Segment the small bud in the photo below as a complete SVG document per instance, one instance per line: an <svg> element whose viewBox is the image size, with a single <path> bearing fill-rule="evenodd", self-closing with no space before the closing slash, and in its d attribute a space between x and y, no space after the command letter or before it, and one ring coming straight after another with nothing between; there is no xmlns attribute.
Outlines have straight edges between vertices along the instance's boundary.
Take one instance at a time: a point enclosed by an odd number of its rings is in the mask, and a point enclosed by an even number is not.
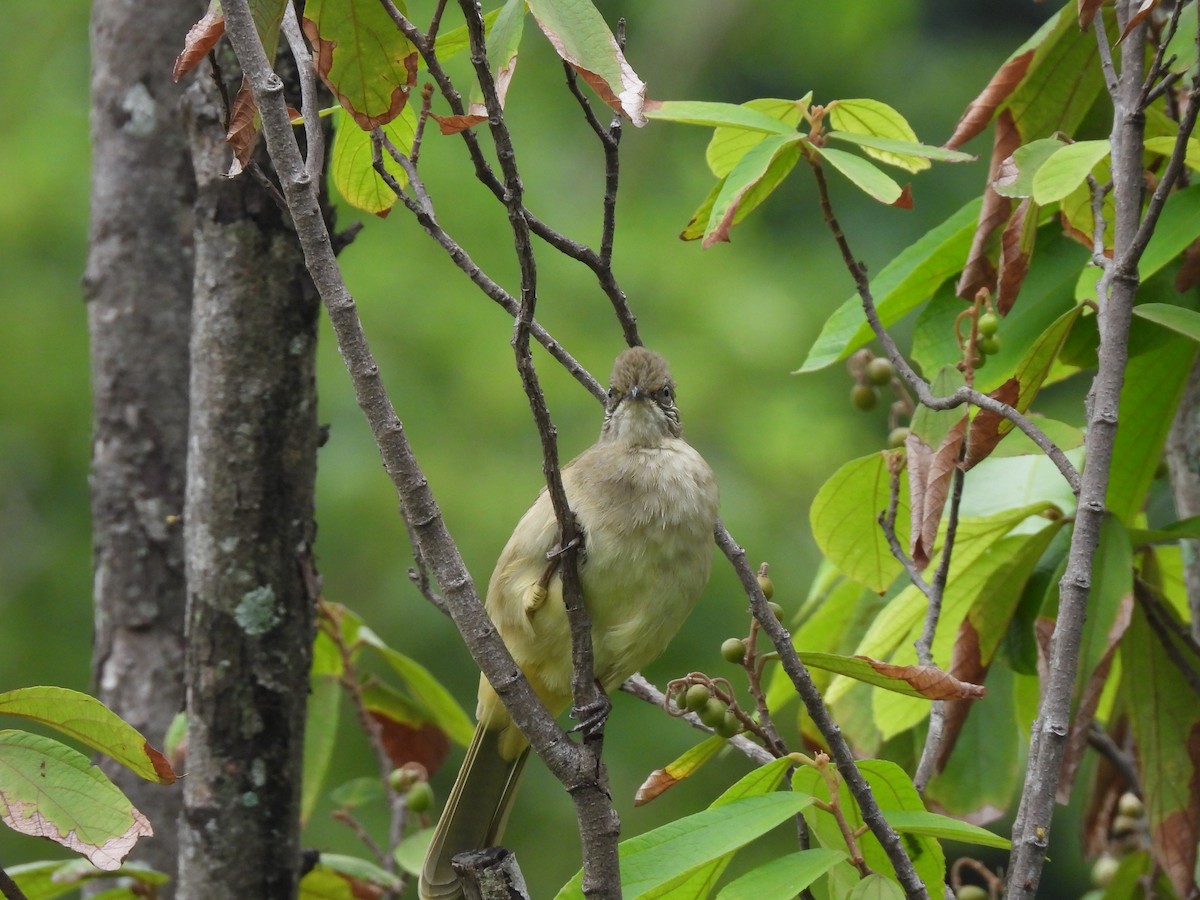
<svg viewBox="0 0 1200 900"><path fill-rule="evenodd" d="M732 637L725 640L721 646L721 654L724 659L733 664L740 665L745 661L747 649L745 642L741 639Z"/></svg>
<svg viewBox="0 0 1200 900"><path fill-rule="evenodd" d="M688 710L699 713L706 705L711 698L711 690L706 684L693 684L688 687L686 694L685 705Z"/></svg>
<svg viewBox="0 0 1200 900"><path fill-rule="evenodd" d="M432 788L427 781L417 781L409 788L405 798L408 809L416 813L423 813L429 810L432 805L434 797Z"/></svg>

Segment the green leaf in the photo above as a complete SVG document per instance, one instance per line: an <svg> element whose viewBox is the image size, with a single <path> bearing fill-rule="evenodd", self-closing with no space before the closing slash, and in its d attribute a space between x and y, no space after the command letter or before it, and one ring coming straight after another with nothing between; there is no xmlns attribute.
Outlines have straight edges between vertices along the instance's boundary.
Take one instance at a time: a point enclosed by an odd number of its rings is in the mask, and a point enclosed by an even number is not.
<svg viewBox="0 0 1200 900"><path fill-rule="evenodd" d="M876 518L888 508L890 497L890 476L888 468L888 453L875 453L846 463L820 488L810 510L810 524L814 538L825 557L847 576L879 594L901 573L902 567L892 554ZM909 525L907 475L901 472L896 522L896 538L906 547L909 540Z"/></svg>
<svg viewBox="0 0 1200 900"><path fill-rule="evenodd" d="M415 877L420 875L425 857L436 829L431 827L423 829L406 836L396 848L392 855L402 870Z"/></svg>
<svg viewBox="0 0 1200 900"><path fill-rule="evenodd" d="M961 270L970 247L980 209L980 199L974 199L944 222L926 233L883 268L871 282L871 291L882 323L887 328L929 298L941 284ZM872 340L874 336L863 311L861 299L856 293L847 299L827 320L798 373L815 371L847 357L855 350Z"/></svg>
<svg viewBox="0 0 1200 900"><path fill-rule="evenodd" d="M1114 445L1111 472L1106 501L1107 509L1126 522L1132 522L1142 507L1160 458L1174 415L1197 353L1197 343L1136 317L1131 326L1128 363L1118 411L1119 425Z"/></svg>
<svg viewBox="0 0 1200 900"><path fill-rule="evenodd" d="M907 680L885 674L875 667L869 659L858 656L851 656L811 651L798 651L801 660L807 667L823 669L876 687L912 698L925 699L926 695Z"/></svg>
<svg viewBox="0 0 1200 900"><path fill-rule="evenodd" d="M165 757L148 743L142 735L98 700L88 695L67 688L41 686L18 689L0 693L0 715L17 716L49 726L114 759L144 779L162 784L172 784L176 777Z"/></svg>
<svg viewBox="0 0 1200 900"><path fill-rule="evenodd" d="M797 134L795 128L777 118L745 105L700 101L652 101L646 104L645 112L648 119L659 120L718 128L725 127L776 134L793 136Z"/></svg>
<svg viewBox="0 0 1200 900"><path fill-rule="evenodd" d="M1200 516L1196 516L1177 521L1163 528L1153 529L1129 529L1130 538L1133 545L1138 548L1153 544L1173 543L1181 539L1200 540Z"/></svg>
<svg viewBox="0 0 1200 900"><path fill-rule="evenodd" d="M768 133L739 127L723 126L715 129L706 151L706 160L712 173L719 178L724 178L747 152L764 139ZM807 112L812 96L811 92L804 97L795 101L768 98L752 100L741 105L746 108L763 113L793 128L797 127Z"/></svg>
<svg viewBox="0 0 1200 900"><path fill-rule="evenodd" d="M99 870L88 861L81 859L59 860L35 862L6 867L5 871L14 881L28 900L49 900L79 891L82 885L92 880L121 878L139 886L141 892L135 895L130 888L125 888L130 898L153 895L143 888L162 886L171 881L169 876L143 865L131 862L114 871L108 872Z"/></svg>
<svg viewBox="0 0 1200 900"><path fill-rule="evenodd" d="M377 775L356 777L340 784L330 792L330 800L339 807L345 809L352 809L383 801L386 797L386 791L383 783Z"/></svg>
<svg viewBox="0 0 1200 900"><path fill-rule="evenodd" d="M861 147L869 154L883 162L894 165L914 173L930 167L930 160L945 162L966 162L973 161L977 158L964 152L919 143L840 131L830 131L825 134L828 139L852 144Z"/></svg>
<svg viewBox="0 0 1200 900"><path fill-rule="evenodd" d="M1171 304L1157 303L1146 303L1133 307L1134 314L1170 329L1195 341L1200 342L1200 312Z"/></svg>
<svg viewBox="0 0 1200 900"><path fill-rule="evenodd" d="M717 894L717 900L790 900L839 862L847 858L846 854L840 851L826 848L814 848L785 855L758 867L728 884Z"/></svg>
<svg viewBox="0 0 1200 900"><path fill-rule="evenodd" d="M890 205L904 206L907 194L893 179L871 163L858 156L828 147L813 147L814 150L827 162L853 183L857 187L879 202ZM906 205L911 206L910 199Z"/></svg>
<svg viewBox="0 0 1200 900"><path fill-rule="evenodd" d="M371 134L354 125L343 111L339 109L334 118L335 135L330 160L330 177L337 190L350 205L369 213L383 217L388 214L397 201L397 195L382 179L373 167L373 151ZM384 134L401 153L408 155L411 151L416 125L416 114L410 107L406 107L402 112L383 127ZM396 179L402 188L408 185L407 173L383 151L384 166Z"/></svg>
<svg viewBox="0 0 1200 900"><path fill-rule="evenodd" d="M768 136L745 153L725 178L713 201L702 246L708 247L717 242L728 241L729 230L767 197L795 165L801 155L798 145L803 139L799 134Z"/></svg>
<svg viewBox="0 0 1200 900"><path fill-rule="evenodd" d="M645 86L631 67L602 16L590 0L527 0L529 9L541 29L562 59L575 68L581 78L588 83L607 104L628 116L635 126L645 125Z"/></svg>
<svg viewBox="0 0 1200 900"><path fill-rule="evenodd" d="M304 31L313 47L315 63L318 73L359 127L365 131L384 125L396 118L406 106L416 79L418 53L377 0L309 0L304 7Z"/></svg>
<svg viewBox="0 0 1200 900"><path fill-rule="evenodd" d="M924 811L925 806L907 774L897 764L884 760L860 760L857 765L886 819L890 819L894 812L907 810ZM945 877L945 857L937 840L923 835L910 835L904 841L906 849L922 882L931 886L943 885ZM892 871L887 855L873 834L864 827L860 811L843 779L839 787L839 801L844 815L851 829L863 831L859 839L860 849L869 867L875 871ZM803 812L812 833L823 846L841 850L846 846L840 828L830 813L813 806ZM804 766L798 769L793 777L793 789L799 793L810 794L822 801L830 800L828 788L821 774L814 767Z"/></svg>
<svg viewBox="0 0 1200 900"><path fill-rule="evenodd" d="M658 886L743 846L811 805L813 797L787 792L775 792L762 795L750 796L682 818L620 843L622 895L630 900L644 896ZM578 874L555 895L560 900L583 897L581 886L582 872Z"/></svg>
<svg viewBox="0 0 1200 900"><path fill-rule="evenodd" d="M139 837L152 834L151 825L115 785L82 754L54 740L27 732L4 730L0 732L0 820L20 833L49 839L85 856L98 868L109 871L120 868L122 860L131 852Z"/></svg>
<svg viewBox="0 0 1200 900"><path fill-rule="evenodd" d="M435 46L436 55L439 61L443 63L450 58L459 53L469 50L470 46L470 37L468 28L465 24L452 29L439 32L436 39ZM486 32L490 35L495 22L503 8L498 8L484 14L484 23ZM419 60L419 67L424 68L425 64L423 58Z"/></svg>
<svg viewBox="0 0 1200 900"><path fill-rule="evenodd" d="M1148 152L1168 157L1173 154L1177 138L1168 136L1146 138L1143 148ZM1200 142L1193 138L1189 138L1186 143L1184 163L1193 170L1200 170Z"/></svg>
<svg viewBox="0 0 1200 900"><path fill-rule="evenodd" d="M1011 167L1006 163L993 183L993 190L999 195L1011 198L1025 198L1033 195L1033 178L1044 162L1065 145L1057 138L1044 138L1021 146L1013 153Z"/></svg>
<svg viewBox="0 0 1200 900"><path fill-rule="evenodd" d="M338 731L338 716L342 691L341 685L336 678L326 675L312 675L310 681L310 691L307 701L307 715L305 723L300 816L302 824L309 821L321 792L332 758Z"/></svg>
<svg viewBox="0 0 1200 900"><path fill-rule="evenodd" d="M399 891L404 887L400 879L370 861L357 857L322 852L317 863L318 868L342 874L362 883L390 891Z"/></svg>
<svg viewBox="0 0 1200 900"><path fill-rule="evenodd" d="M1074 426L1030 412L1027 416L1037 425L1047 437L1063 450L1069 450L1082 446L1084 438L1082 431ZM1014 428L1009 435L993 452L989 458L995 459L1038 454L1043 452L1036 444L1021 431Z"/></svg>
<svg viewBox="0 0 1200 900"><path fill-rule="evenodd" d="M1196 750L1196 736L1200 731L1200 709L1194 689L1181 669L1183 665L1191 672L1200 671L1200 657L1186 642L1167 636L1172 652L1165 652L1162 639L1148 620L1141 603L1134 605L1132 621L1120 647L1122 681L1131 701L1128 711L1147 812L1146 822L1157 863L1165 868L1180 896L1185 896L1193 884L1198 837L1194 787L1200 780L1200 755ZM1164 605L1157 608L1169 619L1159 627L1162 632L1181 634L1186 627L1174 619Z"/></svg>
<svg viewBox="0 0 1200 900"><path fill-rule="evenodd" d="M1011 841L978 826L947 816L923 810L898 810L887 813L886 819L896 831L908 834L915 834L976 845L1007 849L1011 848Z"/></svg>
<svg viewBox="0 0 1200 900"><path fill-rule="evenodd" d="M841 132L844 140L852 140L856 137L884 139L885 144L920 146L915 133L907 121L897 110L882 102L870 99L835 100L826 106L826 112L832 127L829 137ZM867 143L862 145L868 156L914 173L929 168L931 164L925 153L915 153L910 149L899 149L895 146L877 146ZM941 153L951 154L946 159L962 158L970 159L969 155L940 149ZM935 151L941 148L928 148Z"/></svg>
<svg viewBox="0 0 1200 900"><path fill-rule="evenodd" d="M892 879L877 873L872 873L856 883L849 893L845 896L845 900L901 900L905 897L905 893L898 883Z"/></svg>
<svg viewBox="0 0 1200 900"><path fill-rule="evenodd" d="M1033 179L1033 200L1039 204L1044 205L1061 200L1081 185L1096 166L1110 154L1109 140L1089 140L1067 145L1057 150L1038 168Z"/></svg>

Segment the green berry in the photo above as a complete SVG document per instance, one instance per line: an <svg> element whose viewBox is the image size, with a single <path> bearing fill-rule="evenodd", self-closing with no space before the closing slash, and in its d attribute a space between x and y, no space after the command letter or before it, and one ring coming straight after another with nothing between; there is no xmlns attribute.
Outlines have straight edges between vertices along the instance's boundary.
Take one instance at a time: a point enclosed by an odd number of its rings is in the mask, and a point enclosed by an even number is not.
<svg viewBox="0 0 1200 900"><path fill-rule="evenodd" d="M1143 817L1145 813L1145 808L1141 799L1135 794L1131 792L1126 792L1121 795L1118 802L1118 814L1126 816L1135 819L1139 819Z"/></svg>
<svg viewBox="0 0 1200 900"><path fill-rule="evenodd" d="M747 648L746 645L742 639L732 637L725 640L721 646L721 654L725 660L733 664L740 665L745 661Z"/></svg>
<svg viewBox="0 0 1200 900"><path fill-rule="evenodd" d="M977 328L978 332L982 335L989 337L994 336L998 331L1000 324L1000 317L996 314L991 312L987 312L979 317Z"/></svg>
<svg viewBox="0 0 1200 900"><path fill-rule="evenodd" d="M1092 883L1097 887L1106 887L1111 883L1120 865L1119 860L1106 853L1097 858L1093 864L1090 872Z"/></svg>
<svg viewBox="0 0 1200 900"><path fill-rule="evenodd" d="M757 577L758 584L766 599L771 600L774 595L774 586L773 581L768 574L759 574Z"/></svg>
<svg viewBox="0 0 1200 900"><path fill-rule="evenodd" d="M890 360L882 357L874 357L867 365L865 371L866 378L869 383L876 386L884 386L890 383L895 375L895 370Z"/></svg>
<svg viewBox="0 0 1200 900"><path fill-rule="evenodd" d="M985 366L987 357L984 353L980 352L977 346L975 356L972 368L975 370L981 369Z"/></svg>
<svg viewBox="0 0 1200 900"><path fill-rule="evenodd" d="M904 446L910 433L910 429L906 427L897 427L890 432L887 439L887 446L890 448L898 448Z"/></svg>
<svg viewBox="0 0 1200 900"><path fill-rule="evenodd" d="M711 728L716 729L723 723L728 707L723 701L716 697L710 697L703 709L698 711L698 715L702 722Z"/></svg>
<svg viewBox="0 0 1200 900"><path fill-rule="evenodd" d="M738 718L731 709L726 709L720 723L715 726L715 730L718 735L724 738L728 738L732 737L741 731L742 725Z"/></svg>
<svg viewBox="0 0 1200 900"><path fill-rule="evenodd" d="M989 900L989 895L986 889L977 885L969 884L959 888L955 895L958 900Z"/></svg>
<svg viewBox="0 0 1200 900"><path fill-rule="evenodd" d="M857 384L853 386L851 393L851 402L858 409L864 411L868 411L872 409L876 406L878 398L875 388L865 384Z"/></svg>
<svg viewBox="0 0 1200 900"><path fill-rule="evenodd" d="M994 336L983 336L977 342L977 349L987 355L993 355L999 352L1001 347L999 339Z"/></svg>
<svg viewBox="0 0 1200 900"><path fill-rule="evenodd" d="M778 621L782 622L784 618L784 611L782 606L774 602L768 602L768 606L775 617Z"/></svg>
<svg viewBox="0 0 1200 900"><path fill-rule="evenodd" d="M423 813L429 810L433 802L433 790L427 781L417 781L409 788L405 798L408 809L416 813Z"/></svg>
<svg viewBox="0 0 1200 900"><path fill-rule="evenodd" d="M704 708L711 698L711 690L706 684L693 684L688 687L685 698L685 705L688 710L699 713Z"/></svg>

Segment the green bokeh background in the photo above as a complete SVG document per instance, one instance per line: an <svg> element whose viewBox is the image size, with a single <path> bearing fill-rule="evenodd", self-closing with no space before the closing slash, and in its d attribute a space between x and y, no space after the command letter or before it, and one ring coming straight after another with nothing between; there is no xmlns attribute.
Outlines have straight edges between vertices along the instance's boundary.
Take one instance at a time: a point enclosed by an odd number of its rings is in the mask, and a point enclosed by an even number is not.
<svg viewBox="0 0 1200 900"><path fill-rule="evenodd" d="M753 561L769 560L782 605L796 607L819 559L807 527L810 498L839 463L883 445L887 411L860 414L848 404L849 380L841 368L793 377L824 318L853 288L821 221L811 182L801 170L724 245L706 251L676 237L712 184L703 160L707 131L658 122L644 129L625 128L615 267L648 343L671 359L688 436L718 472L724 520ZM0 18L0 90L5 120L0 136L0 261L0 687L47 683L90 689L90 545L87 484L90 422L86 320L79 284L85 261L88 194L88 3L65 0L50 4L10 3ZM743 101L759 96L874 97L901 109L924 141L944 142L964 107L1013 48L1054 10L1024 0L971 4L945 0L859 0L832 8L789 2L729 0L643 3L600 1L609 22L628 17L628 56L655 98ZM385 220L372 219L341 258L386 382L447 521L478 584L541 483L539 445L512 360L510 319L475 290L402 210ZM321 421L332 427L319 461L317 552L328 598L355 607L390 644L424 661L471 710L477 673L450 624L423 601L406 578L411 559L393 495L326 328L320 352ZM602 171L601 151L562 84L561 67L531 24L507 106L532 210L582 241L598 240ZM747 766L733 757L642 810L630 806L638 782L696 741L696 734L629 698L618 697L608 733L614 795L628 834L702 807ZM987 139L975 140L978 163L936 167L914 179L915 210L882 207L835 183L834 200L853 247L873 271L979 191L986 170ZM424 171L442 222L493 277L512 289L516 273L503 210L472 179L460 141L431 134L423 152ZM539 246L539 318L601 380L621 345L620 329L589 271ZM536 897L549 896L577 867L570 805L540 765L533 764L509 832ZM720 558L701 606L648 676L660 683L697 668L721 674L720 641L746 628L745 602L727 565ZM535 355L566 458L590 444L600 425L596 403L541 351ZM372 772L372 761L347 722L333 783ZM354 853L353 836L320 813L305 838L309 846ZM0 863L7 866L60 851L0 829ZM460 750L434 784L444 798ZM357 217L342 209L342 227Z"/></svg>

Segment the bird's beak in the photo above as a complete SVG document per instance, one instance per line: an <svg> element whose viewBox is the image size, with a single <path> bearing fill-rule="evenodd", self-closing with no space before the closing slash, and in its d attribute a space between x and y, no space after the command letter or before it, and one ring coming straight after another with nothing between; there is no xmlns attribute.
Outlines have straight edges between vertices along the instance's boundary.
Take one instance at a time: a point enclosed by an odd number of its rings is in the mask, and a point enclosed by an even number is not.
<svg viewBox="0 0 1200 900"><path fill-rule="evenodd" d="M633 400L637 400L645 397L646 395L645 391L635 384L630 390L628 394L629 398Z"/></svg>

